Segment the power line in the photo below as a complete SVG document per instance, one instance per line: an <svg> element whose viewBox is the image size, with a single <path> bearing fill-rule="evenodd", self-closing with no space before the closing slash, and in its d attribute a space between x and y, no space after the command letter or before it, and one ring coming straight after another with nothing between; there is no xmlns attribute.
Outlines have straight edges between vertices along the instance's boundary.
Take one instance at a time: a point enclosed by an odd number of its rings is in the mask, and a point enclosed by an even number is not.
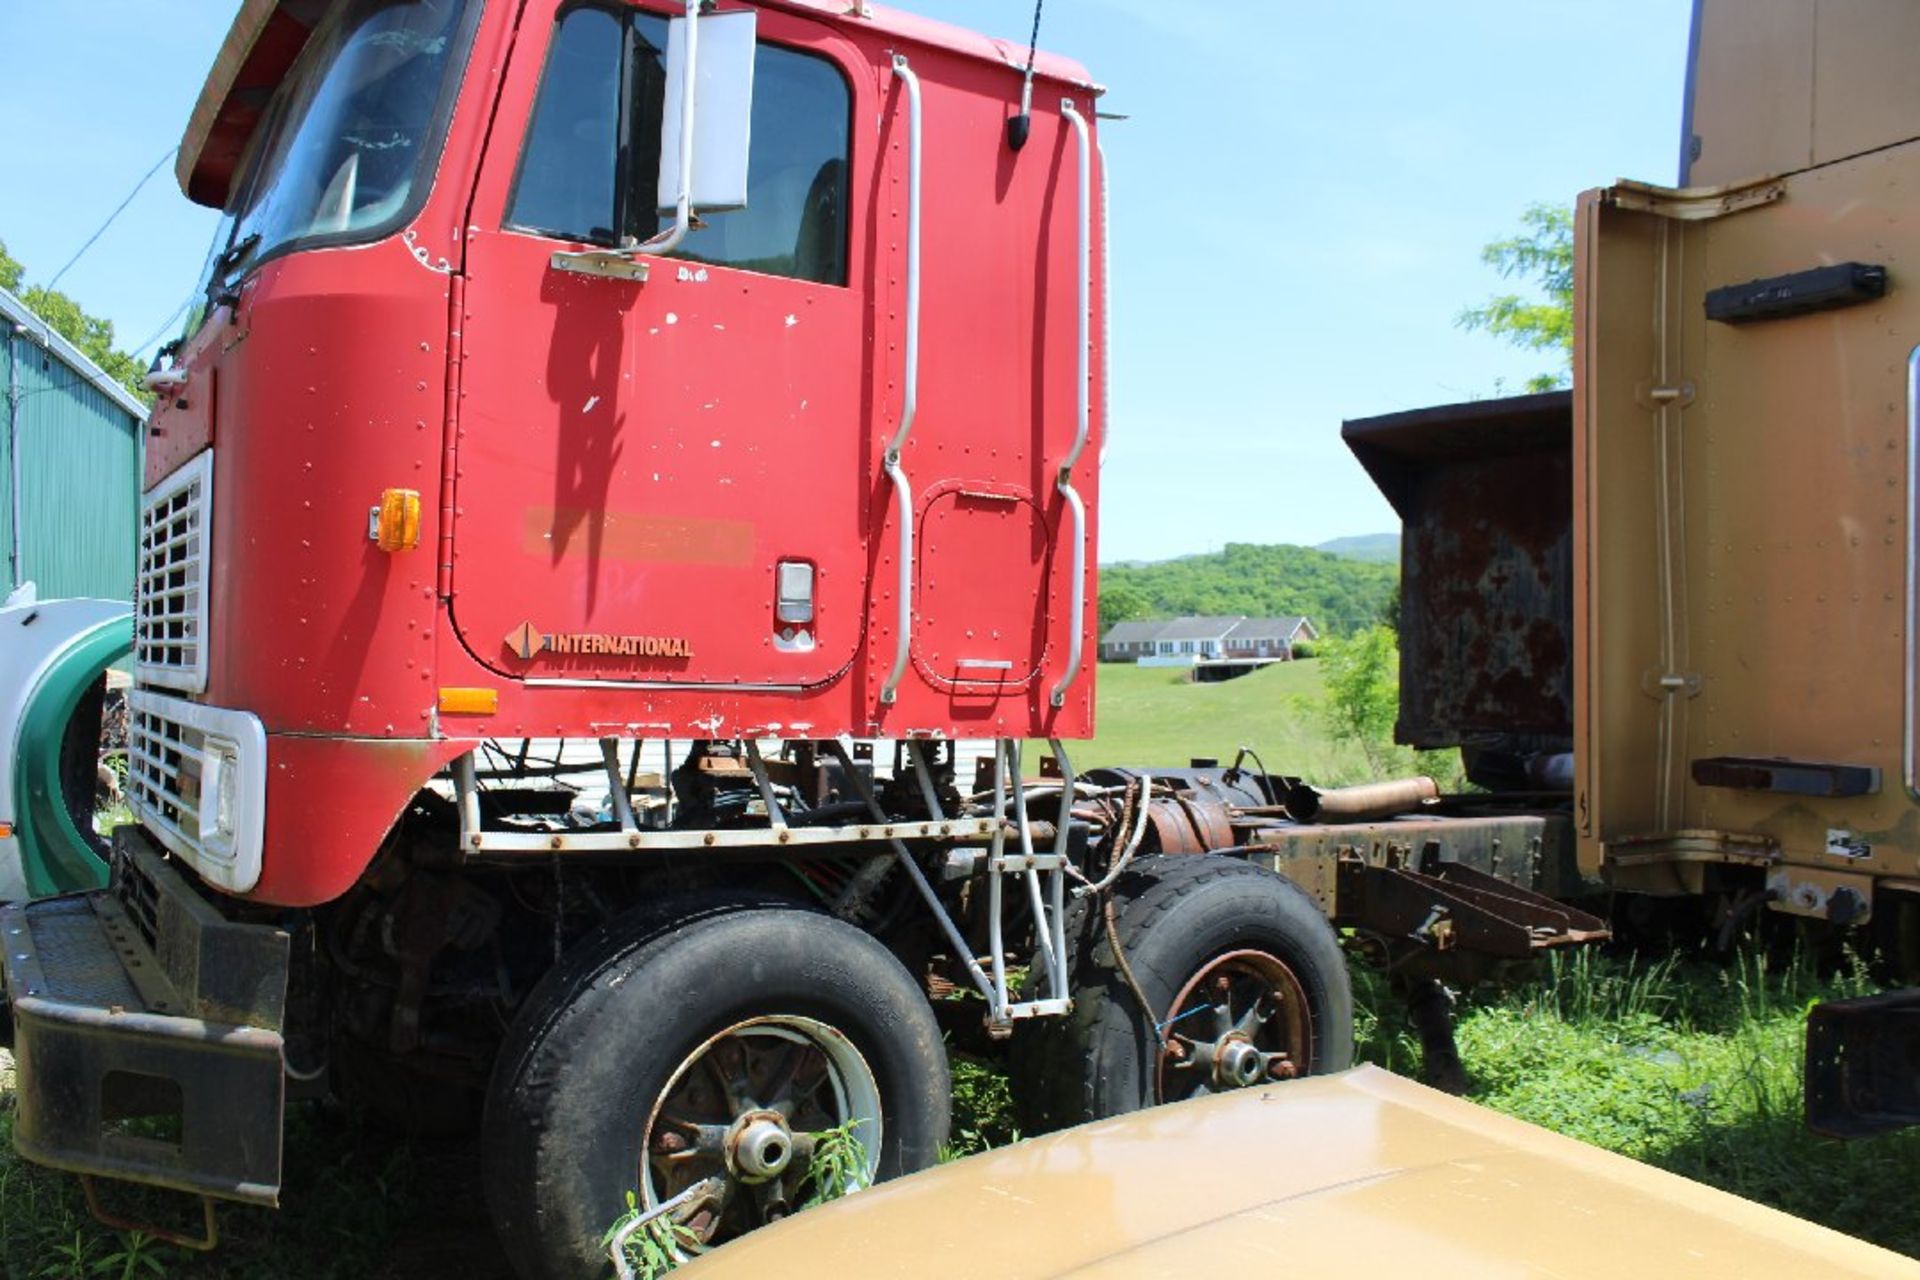
<svg viewBox="0 0 1920 1280"><path fill-rule="evenodd" d="M50 292L61 278L76 264L133 200L149 181L179 150L176 145L160 157L99 227L86 241L67 263L58 271L45 287Z"/></svg>
<svg viewBox="0 0 1920 1280"><path fill-rule="evenodd" d="M194 302L196 298L190 297L181 302L178 306L147 339L137 346L129 349L128 354L136 358L142 355L147 349L166 336L173 326Z"/></svg>

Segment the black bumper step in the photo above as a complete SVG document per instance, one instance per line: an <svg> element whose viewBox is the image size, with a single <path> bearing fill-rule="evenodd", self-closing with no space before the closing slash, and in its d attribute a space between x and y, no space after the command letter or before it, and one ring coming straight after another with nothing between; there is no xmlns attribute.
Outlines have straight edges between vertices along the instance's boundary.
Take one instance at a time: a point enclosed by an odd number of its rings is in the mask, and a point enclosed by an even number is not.
<svg viewBox="0 0 1920 1280"><path fill-rule="evenodd" d="M117 839L115 882L110 889L0 908L5 991L13 1010L17 1109L14 1144L23 1157L55 1168L257 1204L276 1204L280 1186L284 1074L280 1020L287 963L287 934L275 928L231 923L197 896L135 829L123 828ZM236 1002L236 976L251 998Z"/></svg>

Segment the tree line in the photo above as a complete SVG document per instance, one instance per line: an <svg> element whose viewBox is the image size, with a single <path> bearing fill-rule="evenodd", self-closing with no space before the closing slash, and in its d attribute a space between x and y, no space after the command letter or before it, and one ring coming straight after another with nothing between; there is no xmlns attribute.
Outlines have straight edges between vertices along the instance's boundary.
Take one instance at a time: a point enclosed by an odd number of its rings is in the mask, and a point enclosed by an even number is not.
<svg viewBox="0 0 1920 1280"><path fill-rule="evenodd" d="M1398 590L1398 565L1354 560L1303 546L1229 543L1220 551L1154 563L1105 565L1100 570L1100 624L1103 631L1120 621L1196 615L1305 616L1324 634L1347 634L1393 618Z"/></svg>

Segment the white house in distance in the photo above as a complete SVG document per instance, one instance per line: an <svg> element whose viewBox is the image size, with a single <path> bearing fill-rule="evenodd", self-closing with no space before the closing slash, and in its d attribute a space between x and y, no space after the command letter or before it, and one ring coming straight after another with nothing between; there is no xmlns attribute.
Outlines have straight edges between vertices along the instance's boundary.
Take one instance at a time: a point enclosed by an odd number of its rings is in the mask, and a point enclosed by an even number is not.
<svg viewBox="0 0 1920 1280"><path fill-rule="evenodd" d="M1171 619L1119 622L1105 634L1100 643L1100 659L1111 662L1131 661L1143 665L1180 666L1227 659L1264 660L1291 660L1295 642L1317 640L1318 632L1306 617L1252 618L1241 616L1190 616Z"/></svg>

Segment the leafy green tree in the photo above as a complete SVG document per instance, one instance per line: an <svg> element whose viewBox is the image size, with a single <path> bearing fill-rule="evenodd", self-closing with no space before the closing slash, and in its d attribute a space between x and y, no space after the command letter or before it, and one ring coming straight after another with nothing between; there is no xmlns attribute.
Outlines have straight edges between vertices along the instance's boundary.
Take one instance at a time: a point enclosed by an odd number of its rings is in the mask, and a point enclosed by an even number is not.
<svg viewBox="0 0 1920 1280"><path fill-rule="evenodd" d="M1389 616L1398 577L1398 564L1360 561L1301 546L1230 543L1222 551L1141 565L1106 565L1100 570L1103 627L1130 617L1171 617L1185 615L1305 616L1321 634L1342 634L1358 630ZM1146 605L1137 613L1114 612L1111 600L1130 610L1140 598Z"/></svg>
<svg viewBox="0 0 1920 1280"><path fill-rule="evenodd" d="M1573 247L1572 212L1564 206L1536 203L1522 213L1522 229L1518 235L1488 244L1482 249L1482 261L1498 270L1503 278L1525 282L1529 290L1492 296L1485 304L1463 310L1455 322L1465 330L1486 332L1527 350L1557 352L1561 361L1555 369L1531 377L1526 384L1529 391L1547 391L1569 386L1572 341Z"/></svg>
<svg viewBox="0 0 1920 1280"><path fill-rule="evenodd" d="M1099 632L1103 635L1113 626L1120 622L1148 617L1151 611L1151 603L1145 593L1135 586L1123 581L1107 585L1108 572L1102 570L1099 598Z"/></svg>
<svg viewBox="0 0 1920 1280"><path fill-rule="evenodd" d="M1378 624L1344 638L1324 639L1319 648L1325 691L1324 711L1330 730L1337 739L1352 742L1361 749L1375 778L1382 778L1393 772L1399 755L1391 739L1397 715L1399 655L1394 631Z"/></svg>
<svg viewBox="0 0 1920 1280"><path fill-rule="evenodd" d="M23 265L7 251L4 241L0 241L0 287L19 295L26 306L96 363L102 370L144 402L150 404L152 398L142 385L146 370L136 357L116 349L112 322L89 314L69 295L39 286L21 287L25 274Z"/></svg>

